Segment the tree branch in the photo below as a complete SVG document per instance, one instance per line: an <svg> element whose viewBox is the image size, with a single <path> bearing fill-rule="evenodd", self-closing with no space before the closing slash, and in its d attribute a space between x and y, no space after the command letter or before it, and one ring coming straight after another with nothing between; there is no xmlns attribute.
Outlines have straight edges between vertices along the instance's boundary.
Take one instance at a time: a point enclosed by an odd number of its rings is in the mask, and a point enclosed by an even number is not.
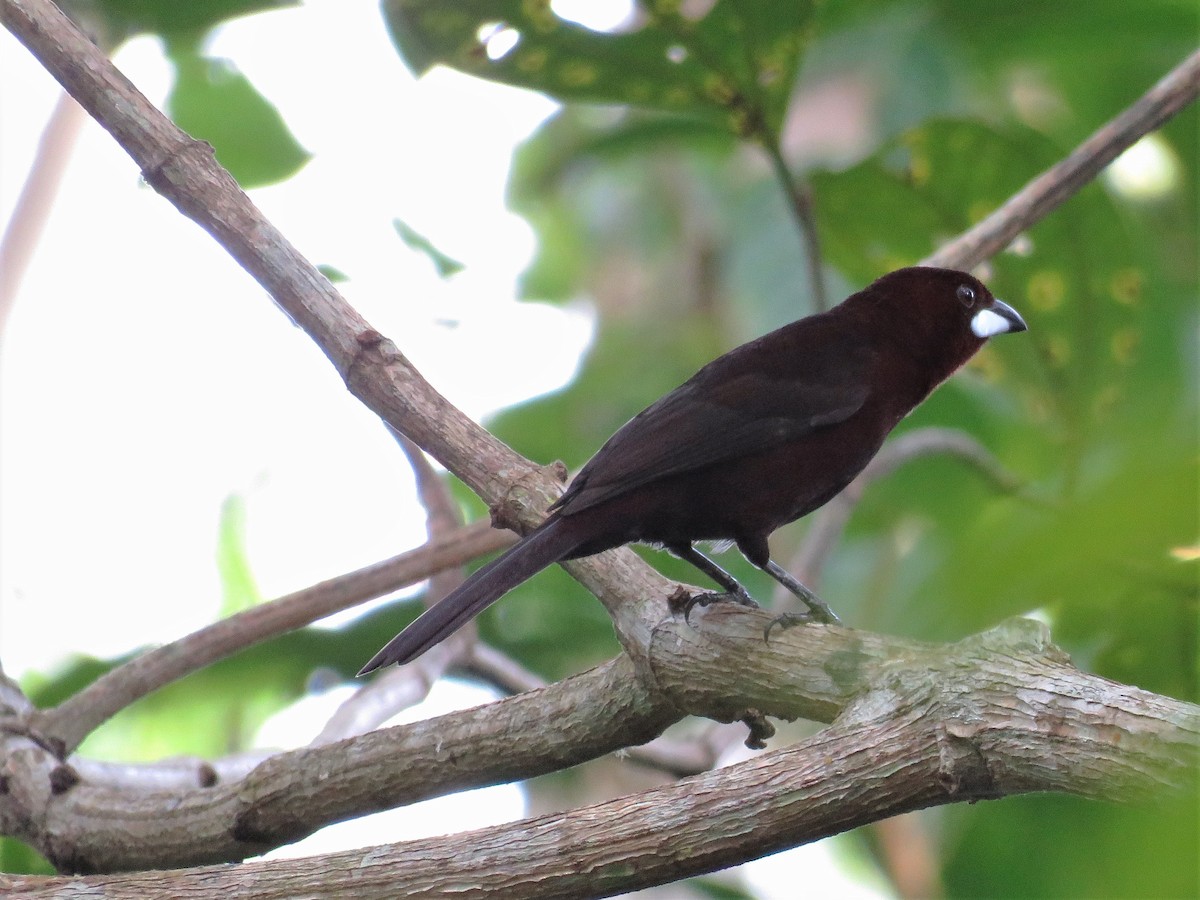
<svg viewBox="0 0 1200 900"><path fill-rule="evenodd" d="M131 789L127 778L119 789L80 780L76 767L59 763L54 754L27 737L2 734L4 791L0 793L0 832L32 843L62 871L108 871L239 860L291 842L333 822L465 789L520 779L559 770L653 738L681 715L664 695L644 689L628 657L622 656L593 670L495 703L330 743L279 753L260 763L241 779L167 790Z"/></svg>
<svg viewBox="0 0 1200 900"><path fill-rule="evenodd" d="M7 332L7 323L25 272L46 224L73 149L86 117L83 109L65 91L59 98L44 129L33 163L0 240L0 343Z"/></svg>
<svg viewBox="0 0 1200 900"><path fill-rule="evenodd" d="M788 569L813 588L819 584L822 568L839 541L854 509L870 484L889 475L907 462L925 455L946 454L959 458L973 466L999 490L1008 493L1020 493L1021 483L1014 475L1006 470L992 454L969 434L955 429L940 427L927 427L905 433L888 441L863 472L837 496L814 514L800 550L789 562ZM776 599L790 605L794 597L783 591L775 591Z"/></svg>
<svg viewBox="0 0 1200 900"><path fill-rule="evenodd" d="M825 626L791 629L762 645L763 612L719 606L700 611L700 630L670 619L655 636L656 658L673 698L712 716L749 700L777 712L839 712L836 723L805 742L629 797L469 833L328 855L313 859L66 881L58 878L0 880L0 885L41 897L67 884L105 890L107 896L173 897L201 884L210 892L235 890L252 879L259 896L293 896L314 890L317 877L325 894L352 889L358 898L416 896L599 897L701 874L900 813L934 805L1050 790L1106 800L1192 787L1200 742L1200 708L1079 672L1049 641L1045 626L1020 618L946 648ZM282 811L315 805L327 817L336 798L380 788L383 777L411 799L443 791L447 772L478 779L478 763L490 761L489 781L513 775L513 732L493 731L484 748L445 718L389 731L405 738L403 747L376 734L342 743L350 765L332 765L333 747L296 751L300 765L263 764L232 829L248 851L283 838L288 828L313 829L307 815L291 821ZM608 690L591 698L593 709L616 703L648 725L628 690L637 683L625 658L602 667ZM558 715L574 715L573 707L557 704L555 714L525 709L524 729L539 733L539 751L552 757L558 740L574 736ZM728 698L729 665L747 670L738 704ZM109 808L103 831L123 833L127 816ZM482 725L494 717L474 709L453 716ZM96 860L83 856L55 862L79 870ZM153 822L170 833L172 815L160 810ZM370 799L377 809L396 800L391 794ZM502 703L528 704L529 694Z"/></svg>
<svg viewBox="0 0 1200 900"><path fill-rule="evenodd" d="M370 409L443 464L489 504L500 522L525 527L536 525L561 487L561 467L546 471L518 455L455 408L425 381L393 343L373 328L259 211L217 161L209 144L188 137L148 101L50 0L0 0L0 20L134 159L149 184L208 232L260 283L292 321L304 329L334 365L352 393ZM623 646L635 659L644 656L651 628L662 615L671 585L627 549L608 552L607 556L566 563L566 569L604 602Z"/></svg>
<svg viewBox="0 0 1200 900"><path fill-rule="evenodd" d="M469 654L476 641L475 623L470 623L436 648L439 652L426 654L409 665L392 668L362 685L348 700L342 703L312 743L321 744L363 733L381 725L402 710L421 702L447 669ZM388 428L413 468L420 500L426 511L428 540L432 541L457 531L462 527L461 515L444 483L420 449L395 429ZM463 582L461 567L443 569L433 575L425 599L426 605L437 602Z"/></svg>
<svg viewBox="0 0 1200 900"><path fill-rule="evenodd" d="M135 159L149 183L208 231L262 284L286 313L322 348L352 390L367 406L438 459L495 508L501 521L534 525L557 488L553 480L470 421L428 385L391 342L374 330L259 212L214 158L210 146L190 139L153 107L49 0L0 0L0 19ZM928 263L970 267L1046 214L1123 149L1196 96L1200 52L1188 60L1129 109L962 238L930 257ZM667 584L627 551L612 551L607 556L569 563L566 568L604 601L624 647L636 658L644 656L650 630L661 615Z"/></svg>
<svg viewBox="0 0 1200 900"><path fill-rule="evenodd" d="M424 580L433 574L509 545L515 540L511 533L491 528L486 522L476 522L406 553L237 613L161 647L152 649L113 669L53 709L32 712L31 725L45 735L61 740L68 754L98 726L135 701L184 676L239 651L371 599Z"/></svg>
<svg viewBox="0 0 1200 900"><path fill-rule="evenodd" d="M664 615L669 585L626 552L611 552L569 568L606 603L629 655L591 673L480 709L274 757L239 782L180 794L110 792L76 780L45 748L16 734L6 738L0 830L28 838L65 870L179 864L180 860L241 858L341 818L463 787L553 770L653 735L685 711L731 721L753 713L826 719L845 709L839 723L804 744L628 799L461 836L291 863L131 876L116 883L140 896L189 883L226 890L270 870L289 896L314 872L328 889L347 878L358 896L390 896L479 883L515 897L612 892L695 874L918 806L1039 789L1111 797L1154 785L1177 784L1196 757L1197 708L1083 675L1023 633L981 655L963 643L945 668L922 646L817 625L775 635L764 649L761 614L717 607L699 613L704 634ZM369 326L260 214L214 159L210 148L175 129L48 0L0 0L0 19L135 159L149 183L214 236L322 348L356 397L453 471L509 522L532 525L558 488L556 481L471 422L428 385L390 341ZM1199 53L978 227L928 259L939 265L972 266L1041 218L1120 152L1196 96ZM22 889L60 885L60 880L21 880ZM847 687L867 685L858 701Z"/></svg>
<svg viewBox="0 0 1200 900"><path fill-rule="evenodd" d="M924 260L922 264L968 270L1006 248L1020 233L1039 221L1076 193L1119 155L1146 134L1158 128L1200 95L1200 50L1188 57L1133 104L1092 134L1064 159L1031 181L989 216Z"/></svg>

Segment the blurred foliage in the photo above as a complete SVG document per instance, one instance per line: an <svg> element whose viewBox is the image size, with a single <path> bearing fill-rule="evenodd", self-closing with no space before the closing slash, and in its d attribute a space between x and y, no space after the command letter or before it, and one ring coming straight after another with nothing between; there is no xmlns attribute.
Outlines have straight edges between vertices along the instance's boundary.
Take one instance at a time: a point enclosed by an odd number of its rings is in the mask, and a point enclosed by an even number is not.
<svg viewBox="0 0 1200 900"><path fill-rule="evenodd" d="M104 36L106 45L113 48L131 37L143 34L153 34L169 41L183 37L202 34L231 19L263 11L299 6L298 0L201 0L191 3L174 3L163 0L66 0L60 5L70 16L87 25L91 33Z"/></svg>
<svg viewBox="0 0 1200 900"><path fill-rule="evenodd" d="M843 295L892 268L915 262L988 212L1135 98L1194 49L1199 16L1193 0L1096 0L1088 4L998 4L981 0L879 0L646 3L636 24L605 34L560 19L546 2L386 0L383 14L400 53L415 73L437 64L548 93L569 103L531 138L513 161L511 205L536 228L540 247L522 285L527 298L560 303L586 297L599 309L598 330L579 376L567 390L508 411L491 424L500 437L535 460L580 465L616 427L711 358L737 343L812 311L811 292L794 221L763 146L777 140L794 171L812 186L830 295ZM1139 199L1102 180L1086 188L985 267L989 285L1026 315L1030 333L998 341L900 426L944 425L967 430L1025 482L1025 497L1003 496L961 461L918 459L867 491L840 545L819 574L823 594L853 625L933 640L953 640L1034 609L1051 621L1055 638L1085 670L1181 698L1197 700L1198 562L1197 383L1198 118L1191 107L1158 133L1176 178L1166 193ZM1196 897L1197 824L1193 800L1122 808L1052 795L932 810L947 896ZM415 599L358 620L337 633L309 629L248 650L143 700L92 737L84 751L125 760L238 749L265 715L302 694L322 666L346 678L421 607ZM199 55L202 33L221 20L276 3L111 1L77 5L109 35L157 32L169 43L180 75L171 107L237 169L238 133L255 135L274 114L233 69ZM601 606L556 567L523 586L480 619L482 636L542 675L556 677L611 655L617 646ZM27 686L41 706L66 697L119 661L83 660ZM295 171L303 156L280 120L259 149L280 174ZM233 516L221 533L230 587L252 588ZM774 536L775 556L786 563L804 537L803 523ZM762 576L731 554L724 561L759 596L771 594ZM647 550L664 572L694 582L690 568ZM5 867L20 850L0 841Z"/></svg>
<svg viewBox="0 0 1200 900"><path fill-rule="evenodd" d="M312 157L297 141L276 109L229 60L204 57L197 44L176 40L168 45L168 54L175 67L175 79L166 104L166 111L177 125L194 138L207 141L213 146L217 160L247 189L266 186L290 178Z"/></svg>
<svg viewBox="0 0 1200 900"><path fill-rule="evenodd" d="M430 239L399 218L395 218L392 223L397 234L408 247L427 257L434 266L440 277L447 278L461 271L466 267L462 262L446 254L435 246Z"/></svg>
<svg viewBox="0 0 1200 900"><path fill-rule="evenodd" d="M817 4L811 0L748 4L722 0L704 4L646 3L639 8L645 26L615 34L590 30L558 17L550 3L531 3L524 0L464 0L451 5L433 0L384 0L382 7L391 35L404 61L417 76L442 63L473 75L540 91L567 102L622 103L719 119L738 135L762 137L777 134L786 110L801 50L809 38Z"/></svg>
<svg viewBox="0 0 1200 900"><path fill-rule="evenodd" d="M0 872L51 875L56 874L53 866L33 848L23 842L8 837L0 837Z"/></svg>
<svg viewBox="0 0 1200 900"><path fill-rule="evenodd" d="M217 565L223 590L220 612L223 618L259 604L264 599L253 576L245 545L246 504L243 496L234 494L228 497L223 505L218 528Z"/></svg>
<svg viewBox="0 0 1200 900"><path fill-rule="evenodd" d="M217 159L245 189L263 187L292 177L312 158L291 133L276 108L251 83L232 61L203 56L203 42L210 31L228 20L255 13L300 5L297 0L202 0L192 3L173 3L162 0L71 0L58 4L109 52L133 37L149 33L161 39L176 72L165 110L178 126L194 138L211 143Z"/></svg>
<svg viewBox="0 0 1200 900"><path fill-rule="evenodd" d="M1189 109L1159 133L1179 177L1167 195L1146 199L1120 195L1104 182L1090 185L985 268L990 285L1025 313L1031 332L993 345L901 426L947 425L967 430L1024 480L1026 498L1002 496L960 461L927 457L868 490L841 545L821 574L825 596L857 626L948 641L1036 608L1052 621L1058 641L1083 668L1185 699L1197 697L1197 565L1172 552L1197 541L1196 110ZM779 128L788 158L812 185L828 280L843 294L894 268L915 262L982 217L1136 98L1192 50L1198 15L1192 4L1157 1L1151 10L1111 0L1090 6L1086 20L1069 4L1031 8L948 0L934 3L839 3L803 10L797 91ZM524 282L525 296L545 302L589 297L601 311L597 335L579 377L567 390L508 411L491 424L498 435L535 460L581 464L621 423L724 349L812 310L799 241L782 192L761 149L738 141L745 133L699 98L689 107L642 102L640 110L567 106L532 137L513 163L511 203L539 232L539 253ZM950 896L1180 896L1197 893L1195 808L1172 802L1155 811L1088 804L1070 798L1029 797L951 811L943 842L945 887ZM555 570L522 587L483 620L484 635L548 676L612 651L610 630L581 590ZM460 27L458 45L428 43L409 64L421 71L438 61L485 77L535 87L566 101L637 102L623 77L576 92L544 75L522 78L519 65L529 23L492 4ZM558 21L541 41L569 38L629 53L628 72L662 64L662 40L648 27L610 36ZM488 59L482 17L522 38L499 63ZM805 102L833 85L846 107L805 114ZM832 147L821 132L828 116L853 122L852 137ZM731 554L724 561L761 596L770 592L760 576ZM803 538L803 524L777 534L772 547L785 560ZM695 582L689 568L650 553L668 573ZM402 55L428 31L420 25L396 40ZM755 4L784 21L797 4ZM1110 847L1104 867L1093 864L1097 845Z"/></svg>

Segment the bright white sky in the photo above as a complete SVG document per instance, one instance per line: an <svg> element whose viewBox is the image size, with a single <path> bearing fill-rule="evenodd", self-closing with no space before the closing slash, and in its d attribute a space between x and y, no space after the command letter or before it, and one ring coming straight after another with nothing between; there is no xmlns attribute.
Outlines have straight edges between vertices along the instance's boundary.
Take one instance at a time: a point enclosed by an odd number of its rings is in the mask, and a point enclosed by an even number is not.
<svg viewBox="0 0 1200 900"><path fill-rule="evenodd" d="M330 364L208 236L138 181L138 170L104 131L86 123L45 235L21 289L0 361L0 656L9 675L50 670L75 652L105 657L176 637L214 619L221 599L214 556L220 505L233 492L246 497L250 562L265 596L276 596L419 545L425 528L405 461L376 419L347 393ZM220 30L209 55L231 58L279 111L314 160L284 185L254 192L253 200L312 261L334 265L352 279L340 289L377 329L392 338L439 390L476 418L569 381L591 334L590 311L515 302L516 279L534 251L531 229L504 208L503 192L512 150L555 108L544 98L438 70L414 83L386 36L376 5L319 0L300 8L239 20ZM59 87L6 31L0 37L0 222L7 222ZM285 852L311 853L499 822L524 814L519 790L502 786L480 795L463 795L332 828ZM836 877L823 844L747 867L762 897L793 895L794 878L774 876L803 865L812 895L880 896L846 881L818 886L822 877ZM163 104L171 73L156 41L143 37L122 48L115 62L153 102ZM305 743L342 695L333 691L278 719L262 737L268 745ZM403 245L391 227L399 216L468 268L443 282L426 259ZM487 695L439 685L427 715L485 700ZM525 345L537 333L539 353L497 353L509 340Z"/></svg>
<svg viewBox="0 0 1200 900"><path fill-rule="evenodd" d="M424 530L406 463L376 419L349 396L329 363L206 234L139 182L137 169L104 131L87 123L45 236L22 288L4 347L0 388L0 535L4 564L0 576L1 652L10 674L45 668L74 651L106 656L177 635L213 618L220 597L213 557L221 501L232 492L247 495L250 553L263 591L273 597L420 544ZM378 329L394 339L433 383L474 417L566 383L589 336L587 314L514 301L515 280L534 249L531 230L502 205L510 152L554 107L542 97L439 71L417 85L402 66L372 5L325 2L237 21L221 31L210 53L235 59L315 158L287 184L254 192L254 201L315 262L332 264L352 278L342 290ZM58 88L25 50L4 35L0 215L6 220ZM139 39L121 50L116 62L152 100L163 102L171 74L155 40ZM399 215L468 267L448 283L397 238L390 222ZM510 354L504 367L471 365L494 357L503 336L531 330L544 334L539 354Z"/></svg>

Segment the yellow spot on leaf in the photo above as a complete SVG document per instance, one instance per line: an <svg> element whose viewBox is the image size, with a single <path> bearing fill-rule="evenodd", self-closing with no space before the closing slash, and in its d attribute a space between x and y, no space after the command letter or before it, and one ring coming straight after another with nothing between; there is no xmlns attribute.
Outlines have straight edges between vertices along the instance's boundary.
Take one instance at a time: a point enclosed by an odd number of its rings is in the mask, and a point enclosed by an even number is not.
<svg viewBox="0 0 1200 900"><path fill-rule="evenodd" d="M565 86L574 88L583 87L593 84L597 80L598 74L593 65L578 61L572 61L563 65L559 73L561 81Z"/></svg>
<svg viewBox="0 0 1200 900"><path fill-rule="evenodd" d="M919 153L914 150L910 155L909 170L910 176L914 185L919 186L925 186L930 180L932 167L929 158L923 153Z"/></svg>
<svg viewBox="0 0 1200 900"><path fill-rule="evenodd" d="M1059 367L1064 366L1071 360L1071 346L1065 337L1058 335L1051 335L1046 342L1046 351L1052 364Z"/></svg>
<svg viewBox="0 0 1200 900"><path fill-rule="evenodd" d="M1121 304L1131 306L1137 304L1142 296L1144 285L1144 277L1142 272L1136 269L1126 268L1113 274L1110 284L1110 290L1115 300Z"/></svg>
<svg viewBox="0 0 1200 900"><path fill-rule="evenodd" d="M536 30L543 33L549 33L560 27L560 21L553 13L549 0L524 0L521 6L523 18Z"/></svg>
<svg viewBox="0 0 1200 900"><path fill-rule="evenodd" d="M1117 405L1121 397L1121 391L1118 386L1110 384L1099 391L1093 402L1093 414L1096 419L1100 420L1108 417Z"/></svg>
<svg viewBox="0 0 1200 900"><path fill-rule="evenodd" d="M728 105L736 95L736 91L732 84L725 78L715 75L707 75L704 81L704 93L718 104Z"/></svg>
<svg viewBox="0 0 1200 900"><path fill-rule="evenodd" d="M666 106L685 106L691 101L691 93L687 90L681 87L671 87L663 96L663 101Z"/></svg>
<svg viewBox="0 0 1200 900"><path fill-rule="evenodd" d="M514 58L515 64L519 71L528 74L537 74L544 70L547 60L547 52L543 49L530 49L516 53Z"/></svg>
<svg viewBox="0 0 1200 900"><path fill-rule="evenodd" d="M1141 335L1133 328L1120 329L1112 336L1110 344L1113 357L1120 365L1129 365L1134 359Z"/></svg>
<svg viewBox="0 0 1200 900"><path fill-rule="evenodd" d="M1043 270L1034 274L1029 280L1027 287L1027 297L1030 307L1043 313L1054 310L1062 305L1066 292L1066 280L1060 271Z"/></svg>

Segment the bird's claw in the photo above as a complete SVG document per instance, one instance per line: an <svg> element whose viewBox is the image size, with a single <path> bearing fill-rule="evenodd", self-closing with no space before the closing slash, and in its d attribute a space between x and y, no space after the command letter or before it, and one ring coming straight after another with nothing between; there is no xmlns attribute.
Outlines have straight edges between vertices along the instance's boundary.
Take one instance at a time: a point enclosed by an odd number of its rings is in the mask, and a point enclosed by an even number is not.
<svg viewBox="0 0 1200 900"><path fill-rule="evenodd" d="M764 642L769 643L771 631L776 626L785 629L805 624L821 621L818 617L810 612L785 612L771 619L764 629Z"/></svg>
<svg viewBox="0 0 1200 900"><path fill-rule="evenodd" d="M747 594L734 592L704 592L689 596L681 605L684 616L685 622L690 625L690 614L695 606L706 607L715 603L724 602L732 602L738 605L754 608L758 608L758 603Z"/></svg>

